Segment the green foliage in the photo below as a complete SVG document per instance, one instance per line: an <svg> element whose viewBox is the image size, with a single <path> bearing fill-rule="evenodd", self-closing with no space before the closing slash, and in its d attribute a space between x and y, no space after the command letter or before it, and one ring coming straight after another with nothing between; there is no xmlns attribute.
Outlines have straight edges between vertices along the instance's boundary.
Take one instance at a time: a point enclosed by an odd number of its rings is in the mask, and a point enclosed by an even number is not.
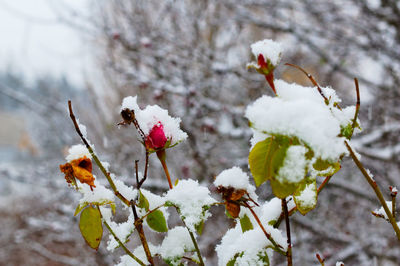
<svg viewBox="0 0 400 266"><path fill-rule="evenodd" d="M313 168L317 171L319 175L330 176L331 176L340 170L341 166L339 162L332 162L318 158L313 165Z"/></svg>
<svg viewBox="0 0 400 266"><path fill-rule="evenodd" d="M274 179L270 181L270 182L273 194L277 197L281 199L283 199L291 195L297 190L298 184L298 183L281 182L275 179Z"/></svg>
<svg viewBox="0 0 400 266"><path fill-rule="evenodd" d="M107 205L111 205L110 206L112 210L114 214L115 213L116 207L115 202L107 200L103 200L105 201L97 202L86 202L80 203L77 207L75 211L74 216L78 215L84 208L92 204L99 206Z"/></svg>
<svg viewBox="0 0 400 266"><path fill-rule="evenodd" d="M246 232L246 231L254 229L253 228L253 226L251 222L249 217L245 214L240 220L240 224L242 229L242 232Z"/></svg>
<svg viewBox="0 0 400 266"><path fill-rule="evenodd" d="M155 231L160 232L167 232L168 230L167 224L164 215L161 210L155 210L155 211L149 214L146 219L148 226Z"/></svg>
<svg viewBox="0 0 400 266"><path fill-rule="evenodd" d="M290 144L290 139L285 136L272 136L262 141L257 143L250 152L249 157L249 162L250 170L253 176L256 186L259 186L266 181L272 179L282 165L286 154L287 149Z"/></svg>
<svg viewBox="0 0 400 266"><path fill-rule="evenodd" d="M141 208L146 209L144 210L149 211L149 203L147 199L142 193L139 189L139 196L138 203L138 207Z"/></svg>
<svg viewBox="0 0 400 266"><path fill-rule="evenodd" d="M92 248L97 250L100 244L103 232L101 216L99 209L96 207L90 206L85 208L81 213L79 225L81 233L87 244Z"/></svg>

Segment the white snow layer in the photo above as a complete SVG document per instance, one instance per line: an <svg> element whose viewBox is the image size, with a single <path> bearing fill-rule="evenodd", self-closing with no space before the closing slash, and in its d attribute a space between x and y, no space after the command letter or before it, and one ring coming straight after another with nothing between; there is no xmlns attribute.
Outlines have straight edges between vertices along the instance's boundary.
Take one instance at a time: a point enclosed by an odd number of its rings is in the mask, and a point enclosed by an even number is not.
<svg viewBox="0 0 400 266"><path fill-rule="evenodd" d="M137 103L137 96L128 96L123 99L122 104L120 110L121 111L125 109L128 109L134 111L136 115L136 113L139 109L140 111L140 109Z"/></svg>
<svg viewBox="0 0 400 266"><path fill-rule="evenodd" d="M299 196L296 196L296 201L297 201L304 207L311 207L315 205L316 203L316 197L317 197L315 184L313 182L312 184L308 184L305 188L300 194Z"/></svg>
<svg viewBox="0 0 400 266"><path fill-rule="evenodd" d="M351 122L353 115L350 111L336 111L332 104L326 105L323 99L315 87L304 87L300 85L287 83L281 80L275 80L275 85L278 97L263 96L247 107L245 115L251 123L254 130L267 134L278 134L292 136L296 136L307 144L313 149L315 156L325 160L336 161L342 154L346 153L346 148L344 144L345 137L338 137L341 131L341 126L344 126ZM332 91L329 91L331 98L337 98Z"/></svg>
<svg viewBox="0 0 400 266"><path fill-rule="evenodd" d="M224 187L231 187L240 190L240 189L247 190L250 184L249 181L249 176L244 172L243 172L241 168L235 166L229 169L223 170L216 178L213 184L217 187L221 186Z"/></svg>
<svg viewBox="0 0 400 266"><path fill-rule="evenodd" d="M296 183L302 180L305 176L306 172L306 168L308 163L305 157L307 151L305 147L298 145L290 146L287 151L286 156L284 160L283 166L279 170L277 178L280 182Z"/></svg>
<svg viewBox="0 0 400 266"><path fill-rule="evenodd" d="M282 55L283 49L281 44L272 40L268 39L265 39L252 44L251 46L251 50L257 60L259 54L262 54L265 60L269 60L270 61L272 65L277 66L279 63Z"/></svg>
<svg viewBox="0 0 400 266"><path fill-rule="evenodd" d="M164 109L157 105L151 105L142 110L137 104L137 96L129 96L124 98L122 103L121 110L127 108L135 111L135 116L143 133L147 136L152 128L159 123L161 123L163 127L164 133L167 139L171 141L171 145L174 145L186 139L188 135L180 129L180 125L181 119L169 116L168 111Z"/></svg>
<svg viewBox="0 0 400 266"><path fill-rule="evenodd" d="M169 230L167 235L164 239L159 249L159 254L165 259L172 260L176 259L178 260L187 252L196 250L192 241L188 231L185 227L178 226L174 228Z"/></svg>
<svg viewBox="0 0 400 266"><path fill-rule="evenodd" d="M167 192L164 198L168 202L169 202L178 207L186 225L192 232L196 232L195 226L212 215L206 210L202 207L208 207L217 201L211 197L208 188L199 185L197 181L189 179L190 180L180 180L178 184L172 189Z"/></svg>
<svg viewBox="0 0 400 266"><path fill-rule="evenodd" d="M99 203L110 202L114 202L114 196L115 194L104 186L100 184L96 178L95 177L94 183L95 187L92 187L93 191L91 189L89 185L85 184L78 184L79 190L83 195L83 196L80 200L79 204L90 203Z"/></svg>
<svg viewBox="0 0 400 266"><path fill-rule="evenodd" d="M77 144L70 147L68 151L68 154L65 159L69 162L76 159L82 158L85 156L90 159L92 158L88 150L85 146L81 144Z"/></svg>

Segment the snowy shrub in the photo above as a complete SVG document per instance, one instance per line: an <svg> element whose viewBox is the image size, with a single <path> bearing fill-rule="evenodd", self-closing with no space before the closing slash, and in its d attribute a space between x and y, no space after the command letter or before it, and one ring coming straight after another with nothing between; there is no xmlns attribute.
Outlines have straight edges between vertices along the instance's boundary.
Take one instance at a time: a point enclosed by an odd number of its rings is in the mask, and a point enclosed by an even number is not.
<svg viewBox="0 0 400 266"><path fill-rule="evenodd" d="M395 200L398 189L391 187L391 201L386 201L369 171L363 167L350 143L353 134L361 130L358 118L359 102L359 91L356 79L357 105L343 108L339 105L341 101L332 88L319 86L313 77L297 66L289 64L307 75L313 86L307 87L275 79L273 74L281 59L283 50L280 44L271 40L262 40L250 46L257 61L247 65L264 75L274 93L273 97L264 95L248 106L244 114L253 133L248 159L250 172L256 187L270 186L275 197L265 202L260 201L249 175L236 166L221 172L215 179L213 184L220 195L211 196L210 190L195 180L172 180L166 161L167 151L186 139L188 135L179 128L181 120L170 116L167 111L156 105L140 109L135 95L124 98L120 110L123 120L119 125L134 126L145 149L144 173L139 173L136 160L136 187L128 186L109 171L108 163L101 162L95 153L93 145L87 140L86 127L78 123L69 104L70 115L76 129L84 144L72 146L66 159L67 163L59 166L67 182L83 195L74 214L80 214L79 227L84 238L90 247L97 249L102 239L104 225L111 234L106 247L111 251L121 247L125 252L118 265L154 265L154 256L161 257L168 265L181 265L190 261L202 265L206 264L197 242L207 219L211 216L209 209L224 205L227 216L235 221L234 226L227 231L215 248L220 265L270 265L274 253L287 257L287 264L292 265L292 247L289 216L298 211L304 216L316 207L319 194L334 174L340 170L342 157L350 155L376 194L382 206L372 214L389 221L400 240L399 224L395 220ZM154 152L158 157L167 178L169 190L160 196L141 187L148 177L149 158ZM126 206L120 209L128 213L126 221L120 222L115 221L116 197ZM108 180L108 185L103 184L92 174L92 159ZM131 252L126 245L135 232L143 244ZM143 227L147 227L146 233L153 232L163 236L161 243L149 243ZM181 221L181 225L170 228L169 219L174 209ZM286 235L278 228L284 220L286 227ZM323 265L325 260L317 253L317 260ZM317 182L317 178L322 178L323 182Z"/></svg>

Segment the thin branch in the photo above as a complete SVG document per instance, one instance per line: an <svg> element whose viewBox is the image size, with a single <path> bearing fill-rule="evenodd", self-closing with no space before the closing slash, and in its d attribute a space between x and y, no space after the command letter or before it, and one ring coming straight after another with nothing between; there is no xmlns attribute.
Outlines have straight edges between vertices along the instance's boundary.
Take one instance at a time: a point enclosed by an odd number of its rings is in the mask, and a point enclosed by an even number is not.
<svg viewBox="0 0 400 266"><path fill-rule="evenodd" d="M251 206L249 206L247 202L243 202L244 206L248 208L257 222L264 234L267 238L273 245L276 249L277 251L283 255L287 255L286 254L282 249L282 246L278 245L272 237L265 229L257 215L253 210Z"/></svg>
<svg viewBox="0 0 400 266"><path fill-rule="evenodd" d="M86 139L81 132L81 131L77 122L74 114L72 108L72 104L70 100L68 101L69 111L70 117L75 127L75 129L78 134L88 150L92 157L95 162L100 169L101 171L107 179L111 187L115 194L122 202L128 206L130 205L130 202L121 194L120 194L115 185L109 173L105 168L94 152L92 148Z"/></svg>
<svg viewBox="0 0 400 266"><path fill-rule="evenodd" d="M135 204L134 204L133 200L129 203L131 203L132 210L134 215L134 220L135 218L134 225L135 227L138 232L139 236L140 239L146 255L147 259L151 265L154 265L154 263L148 244L144 233L143 226L143 220L140 218L139 218L137 213Z"/></svg>
<svg viewBox="0 0 400 266"><path fill-rule="evenodd" d="M103 221L103 222L113 236L114 238L118 243L124 250L128 255L141 265L145 266L146 264L137 257L127 249L127 248L122 242L116 235L113 231L112 229L106 221Z"/></svg>
<svg viewBox="0 0 400 266"><path fill-rule="evenodd" d="M345 144L350 153L350 155L357 166L367 181L374 191L380 203L383 207L388 218L388 219L392 226L396 234L399 241L400 241L400 229L387 205L382 193L377 184L373 179L368 173L362 164L358 159L354 152L346 140Z"/></svg>
<svg viewBox="0 0 400 266"><path fill-rule="evenodd" d="M203 266L205 265L201 255L200 250L198 246L197 242L193 233L188 229L187 229L188 231L195 248L197 254L199 259L199 265Z"/></svg>
<svg viewBox="0 0 400 266"><path fill-rule="evenodd" d="M293 265L292 258L292 251L291 236L290 227L289 216L286 199L282 199L282 209L284 210L286 225L287 238L287 242L288 246L286 254L287 258L287 264L288 266L292 266Z"/></svg>
<svg viewBox="0 0 400 266"><path fill-rule="evenodd" d="M360 107L360 97L359 86L357 78L354 78L354 79L356 90L357 99L356 106L355 114L353 120L352 126L352 130L350 138L350 140L352 136L357 123L357 119Z"/></svg>
<svg viewBox="0 0 400 266"><path fill-rule="evenodd" d="M293 67L303 72L310 80L313 84L313 85L317 87L317 89L320 94L324 99L324 100L327 104L329 102L325 95L323 94L322 90L312 75L306 72L304 69L297 65L288 63L285 63L285 65Z"/></svg>

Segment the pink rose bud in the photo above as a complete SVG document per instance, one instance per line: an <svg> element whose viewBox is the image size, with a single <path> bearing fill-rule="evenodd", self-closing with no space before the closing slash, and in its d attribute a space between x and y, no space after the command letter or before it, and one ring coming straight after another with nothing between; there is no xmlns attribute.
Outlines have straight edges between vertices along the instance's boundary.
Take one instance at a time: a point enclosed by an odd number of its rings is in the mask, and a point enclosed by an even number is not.
<svg viewBox="0 0 400 266"><path fill-rule="evenodd" d="M159 149L164 147L167 141L163 128L163 126L160 122L153 126L153 127L146 138L145 144L147 148L152 149Z"/></svg>

